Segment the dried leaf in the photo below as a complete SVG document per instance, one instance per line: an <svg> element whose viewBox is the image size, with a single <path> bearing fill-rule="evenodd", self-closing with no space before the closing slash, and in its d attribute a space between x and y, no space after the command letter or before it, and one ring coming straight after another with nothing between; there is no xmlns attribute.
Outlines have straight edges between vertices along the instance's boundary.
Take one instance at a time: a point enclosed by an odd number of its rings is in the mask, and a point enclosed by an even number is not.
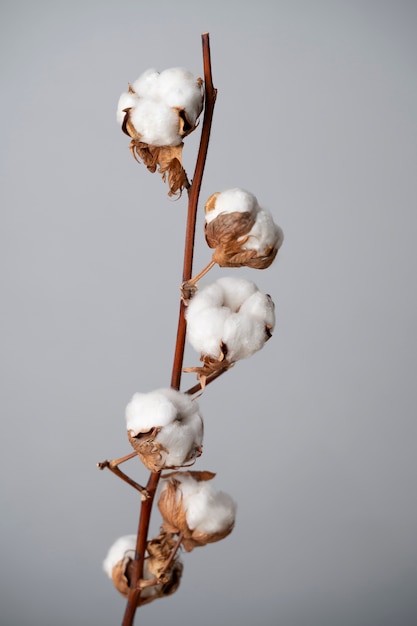
<svg viewBox="0 0 417 626"><path fill-rule="evenodd" d="M196 373L202 389L205 388L207 378L213 375L229 369L234 365L234 362L228 361L227 358L227 346L222 342L220 346L218 359L214 358L209 355L201 355L200 360L203 364L202 366L190 367L184 368L183 371L187 373Z"/></svg>

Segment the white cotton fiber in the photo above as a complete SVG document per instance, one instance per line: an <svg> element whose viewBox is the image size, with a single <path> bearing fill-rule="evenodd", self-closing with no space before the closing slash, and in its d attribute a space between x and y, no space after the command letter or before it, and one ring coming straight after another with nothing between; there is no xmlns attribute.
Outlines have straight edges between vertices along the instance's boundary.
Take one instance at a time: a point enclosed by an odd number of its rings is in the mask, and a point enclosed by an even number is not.
<svg viewBox="0 0 417 626"><path fill-rule="evenodd" d="M147 433L155 428L159 429L155 436L155 442L162 446L160 453L163 467L180 467L195 459L201 452L203 437L203 421L199 412L199 404L188 395L171 388L164 388L147 393L136 393L126 408L126 421L127 429L134 437L141 433Z"/></svg>
<svg viewBox="0 0 417 626"><path fill-rule="evenodd" d="M133 534L120 537L113 543L108 552L106 557L103 562L103 571L112 579L112 572L115 565L124 558L126 557L134 558L136 546L136 535Z"/></svg>
<svg viewBox="0 0 417 626"><path fill-rule="evenodd" d="M135 393L126 408L125 414L126 420L127 430L132 431L136 434L149 431L156 427L162 427L172 422L177 417L177 409L161 390L147 393Z"/></svg>
<svg viewBox="0 0 417 626"><path fill-rule="evenodd" d="M138 99L136 95L127 92L120 95L118 104L117 108L117 112L116 114L118 123L121 125L123 124L125 116L126 115L125 110L136 106L138 102Z"/></svg>
<svg viewBox="0 0 417 626"><path fill-rule="evenodd" d="M138 79L133 82L132 87L135 93L141 98L145 98L155 100L159 99L159 79L160 75L158 71L154 68L150 68L142 73Z"/></svg>
<svg viewBox="0 0 417 626"><path fill-rule="evenodd" d="M153 68L144 72L132 85L133 93L122 94L117 109L117 119L121 125L124 119L123 109L130 108L129 119L142 142L154 146L177 146L182 142L183 136L195 126L202 109L204 92L199 80L195 79L192 73L182 68L171 68L159 73ZM183 128L180 116L181 111L181 117L185 116L188 122L187 129Z"/></svg>
<svg viewBox="0 0 417 626"><path fill-rule="evenodd" d="M183 68L171 68L161 72L159 79L160 97L169 106L186 110L189 121L194 125L201 111L203 91L202 87L199 85L191 72Z"/></svg>
<svg viewBox="0 0 417 626"><path fill-rule="evenodd" d="M203 355L218 359L222 358L222 343L227 347L226 358L230 363L248 357L263 346L268 337L267 328L270 332L275 324L274 304L270 296L261 293L253 282L248 280L230 277L224 277L219 279L213 284L203 288L194 295L189 304L186 312L187 326L187 339L195 349Z"/></svg>
<svg viewBox="0 0 417 626"><path fill-rule="evenodd" d="M214 208L206 213L205 218L207 223L209 223L219 215L223 213L244 212L255 213L258 207L258 203L256 197L248 191L238 188L233 188L219 193L216 199Z"/></svg>
<svg viewBox="0 0 417 626"><path fill-rule="evenodd" d="M187 319L188 339L195 348L202 353L217 358L219 354L224 325L230 313L229 309L225 307L210 307L203 310L197 311L195 315L193 310L188 311Z"/></svg>
<svg viewBox="0 0 417 626"><path fill-rule="evenodd" d="M140 99L135 108L131 110L130 119L137 132L141 135L141 141L150 145L158 146L169 145L179 145L182 139L179 133L179 122L177 112L162 102L145 99Z"/></svg>
<svg viewBox="0 0 417 626"><path fill-rule="evenodd" d="M259 209L256 215L256 220L252 228L249 233L249 238L241 247L245 249L255 250L261 253L267 248L271 246L277 248L281 246L284 237L282 229L274 223L272 216L266 209Z"/></svg>
<svg viewBox="0 0 417 626"><path fill-rule="evenodd" d="M203 436L203 423L201 418L196 412L187 418L180 421L176 421L162 428L158 434L156 439L163 447L167 451L164 455L164 463L166 467L179 467L183 465L186 459L195 457L195 450L202 446Z"/></svg>
<svg viewBox="0 0 417 626"><path fill-rule="evenodd" d="M211 481L197 481L192 477L179 474L175 477L180 480L179 491L182 496L182 505L186 515L187 524L190 529L205 533L212 534L223 531L230 527L234 523L236 510L236 503L228 494L214 489Z"/></svg>
<svg viewBox="0 0 417 626"><path fill-rule="evenodd" d="M224 326L222 339L227 347L227 357L232 361L236 361L250 356L263 347L266 338L265 331L265 325L263 321L259 319L243 313L230 315L226 321Z"/></svg>
<svg viewBox="0 0 417 626"><path fill-rule="evenodd" d="M251 281L242 278L228 277L221 277L217 282L222 289L223 293L223 304L228 307L233 311L238 311L247 298L258 290L257 286Z"/></svg>
<svg viewBox="0 0 417 626"><path fill-rule="evenodd" d="M275 325L275 306L270 296L259 291L256 291L243 303L240 309L240 312L257 318L261 320L267 325L273 329Z"/></svg>

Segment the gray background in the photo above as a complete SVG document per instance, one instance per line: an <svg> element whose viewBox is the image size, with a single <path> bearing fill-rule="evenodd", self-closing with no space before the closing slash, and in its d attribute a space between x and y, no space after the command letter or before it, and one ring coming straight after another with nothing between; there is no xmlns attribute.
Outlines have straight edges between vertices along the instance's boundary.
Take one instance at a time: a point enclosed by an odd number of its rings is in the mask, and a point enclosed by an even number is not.
<svg viewBox="0 0 417 626"><path fill-rule="evenodd" d="M218 1L2 1L0 12L1 80L1 359L2 363L1 504L1 626L113 626L120 624L125 604L100 568L108 548L118 536L136 531L139 503L134 491L109 473L99 473L95 462L129 453L123 412L133 393L169 385L176 328L186 201L170 202L164 185L130 157L127 140L116 123L115 110L120 93L146 69L184 66L201 76L201 32L210 31L214 81L219 93L201 201L215 191L239 185L253 192L284 230L286 238L278 259L267 271L234 270L272 295L278 308L276 334L260 353L241 363L208 389L199 401L206 428L204 453L195 468L217 471L216 484L239 502L236 528L227 540L184 555L185 572L177 594L140 609L137 624L261 626L410 626L417 622L416 383L416 116L417 106L416 47L417 4L412 1ZM199 217L195 270L210 260ZM185 165L192 173L199 137L198 131L186 142ZM134 460L126 469L140 481L148 475ZM188 348L184 365L198 365L197 355ZM183 389L194 384L194 375L186 374ZM231 271L215 269L209 280Z"/></svg>

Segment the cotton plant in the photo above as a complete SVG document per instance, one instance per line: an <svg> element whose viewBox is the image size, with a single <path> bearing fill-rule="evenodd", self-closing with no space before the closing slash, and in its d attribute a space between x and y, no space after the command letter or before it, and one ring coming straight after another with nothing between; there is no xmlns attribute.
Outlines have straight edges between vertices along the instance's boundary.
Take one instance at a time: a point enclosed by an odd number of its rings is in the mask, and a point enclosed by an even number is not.
<svg viewBox="0 0 417 626"><path fill-rule="evenodd" d="M149 171L155 172L157 168L169 185L169 195L180 194L183 188L189 185L182 163L183 139L196 128L203 106L204 91L202 78L196 78L189 70L179 67L174 67L159 72L152 68L142 73L119 98L116 117L124 132L131 138L130 149L135 159L143 162Z"/></svg>
<svg viewBox="0 0 417 626"><path fill-rule="evenodd" d="M179 588L183 567L180 554L223 540L231 534L235 524L237 505L231 496L213 486L214 471L193 469L203 453L204 424L197 400L217 378L240 360L248 358L261 349L272 336L275 326L275 307L271 296L260 291L254 282L238 275L221 277L210 284L200 287L200 280L215 264L238 271L242 268L267 269L275 259L283 241L283 233L267 209L262 208L253 194L243 188L235 187L211 194L204 205L204 238L212 253L212 259L202 271L193 276L193 258L197 212L217 92L212 83L209 37L205 32L202 36L204 81L183 68L175 67L159 72L152 68L143 72L120 97L117 107L117 119L122 129L131 138L130 147L132 155L152 172L158 171L168 183L169 195L180 196L185 188L188 195L188 205L178 323L170 385L135 392L125 407L125 427L133 452L122 457L97 464L100 469L106 468L138 492L140 497L140 514L137 534L122 536L111 546L103 563L103 568L117 589L127 600L122 626L132 626L137 608L149 602L170 595ZM199 149L193 176L189 182L182 164L182 151L185 138L197 128L204 107L204 112ZM133 459L139 460L142 468L149 472L146 482L140 484L121 469L122 464ZM183 368L186 341L199 353L202 366ZM160 515L159 533L149 538L150 518L155 503ZM197 372L198 383L185 391L181 390L182 373Z"/></svg>

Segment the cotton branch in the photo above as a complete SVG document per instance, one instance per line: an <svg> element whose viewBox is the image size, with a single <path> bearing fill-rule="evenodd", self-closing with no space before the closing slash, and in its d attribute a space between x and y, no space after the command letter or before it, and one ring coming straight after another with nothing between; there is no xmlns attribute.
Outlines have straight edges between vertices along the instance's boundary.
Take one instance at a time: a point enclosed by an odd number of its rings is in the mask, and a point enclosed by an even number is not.
<svg viewBox="0 0 417 626"><path fill-rule="evenodd" d="M202 36L202 48L204 71L205 99L205 108L199 149L192 184L187 190L188 194L188 209L184 250L183 275L183 282L190 280L192 275L196 220L199 197L208 148L214 107L216 98L216 90L213 85L212 79L209 34L205 32ZM148 497L141 504L133 572L122 626L132 626L141 590L139 584L143 574L143 569L150 519L155 493L160 477L160 472L151 472L148 482L145 488ZM179 390L183 363L186 333L185 306L181 300L179 313L177 335L172 370L171 385L173 389Z"/></svg>

